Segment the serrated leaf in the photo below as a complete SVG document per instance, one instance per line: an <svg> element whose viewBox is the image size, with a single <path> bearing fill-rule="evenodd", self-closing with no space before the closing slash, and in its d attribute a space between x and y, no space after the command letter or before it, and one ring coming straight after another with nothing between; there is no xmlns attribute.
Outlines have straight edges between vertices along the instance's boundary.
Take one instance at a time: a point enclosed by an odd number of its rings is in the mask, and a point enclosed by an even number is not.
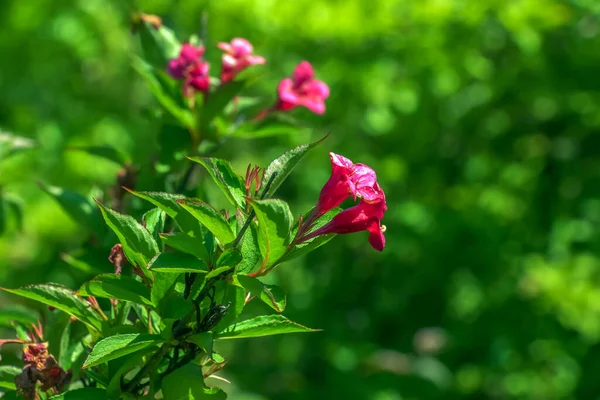
<svg viewBox="0 0 600 400"><path fill-rule="evenodd" d="M216 292L224 294L219 303L228 307L227 311L219 323L213 328L213 332L219 332L227 328L236 321L243 310L246 303L246 293L244 289L238 286L231 285L225 281L220 281L215 284Z"/></svg>
<svg viewBox="0 0 600 400"><path fill-rule="evenodd" d="M187 198L182 195L159 192L139 192L127 189L132 194L147 201L148 201L161 209L170 217L174 220L182 231L197 238L202 238L202 232L198 221L182 208L178 202Z"/></svg>
<svg viewBox="0 0 600 400"><path fill-rule="evenodd" d="M36 285L32 285L17 289L2 289L8 292L27 298L31 299L56 308L65 312L98 331L101 327L101 322L100 318L91 308L88 303L73 294L71 290L63 286L56 284L40 284Z"/></svg>
<svg viewBox="0 0 600 400"><path fill-rule="evenodd" d="M286 253L290 238L290 232L293 220L293 217L288 205L284 201L276 199L269 199L265 200L252 200L251 204L256 214L258 221L258 241L261 253L263 257L263 266L268 267L276 264L279 259Z"/></svg>
<svg viewBox="0 0 600 400"><path fill-rule="evenodd" d="M184 233L176 233L172 234L162 234L160 237L164 244L176 250L193 255L207 262L208 262L209 258L208 252L204 246L204 242L199 238L190 237L190 236Z"/></svg>
<svg viewBox="0 0 600 400"><path fill-rule="evenodd" d="M97 146L70 146L66 148L66 150L75 151L79 151L84 152L90 155L102 158L113 162L120 165L129 160L122 152L111 146L105 145L99 145Z"/></svg>
<svg viewBox="0 0 600 400"><path fill-rule="evenodd" d="M229 162L223 159L203 157L188 157L191 161L199 163L204 166L212 178L230 202L237 207L245 209L245 199L246 193L245 184L243 178L235 172L233 168Z"/></svg>
<svg viewBox="0 0 600 400"><path fill-rule="evenodd" d="M233 268L240 263L242 259L242 255L239 249L235 248L229 248L224 251L218 258L216 262L216 267L225 267L225 266Z"/></svg>
<svg viewBox="0 0 600 400"><path fill-rule="evenodd" d="M242 254L242 261L236 266L236 270L241 273L248 273L254 269L261 260L261 254L258 240L258 236L256 224L253 221L249 226L244 235L241 242L240 250ZM240 213L237 213L239 227L244 225L245 219Z"/></svg>
<svg viewBox="0 0 600 400"><path fill-rule="evenodd" d="M163 252L155 259L150 268L153 271L176 273L192 272L193 273L207 273L209 269L206 263L202 260L192 255L178 252Z"/></svg>
<svg viewBox="0 0 600 400"><path fill-rule="evenodd" d="M147 266L150 260L158 254L159 250L156 242L148 230L146 229L131 216L119 213L103 206L100 202L96 202L108 226L114 231L123 247L125 255L130 262L134 263L141 268L147 274Z"/></svg>
<svg viewBox="0 0 600 400"><path fill-rule="evenodd" d="M266 168L263 180L263 188L260 198L270 198L285 180L299 161L303 158L306 153L324 140L327 136L317 141L312 143L301 145L285 153L276 159Z"/></svg>
<svg viewBox="0 0 600 400"><path fill-rule="evenodd" d="M90 281L83 284L76 293L79 296L94 296L104 298L110 298L132 302L149 306L153 305L150 299L150 290L142 283L132 278L121 275L113 274L103 274L95 277Z"/></svg>
<svg viewBox="0 0 600 400"><path fill-rule="evenodd" d="M179 278L180 274L173 273L169 273L157 271L151 271L154 277L154 281L151 290L151 299L153 303L156 307L162 307L162 302L165 297L172 289ZM161 312L161 316L164 318L165 317Z"/></svg>
<svg viewBox="0 0 600 400"><path fill-rule="evenodd" d="M223 216L218 211L208 204L203 202L188 202L180 201L181 206L186 210L203 225L224 245L232 242L235 238L232 228Z"/></svg>
<svg viewBox="0 0 600 400"><path fill-rule="evenodd" d="M238 283L253 295L278 312L283 312L286 305L286 298L284 292L278 286L265 284L258 279L249 276L241 275L237 275L236 278Z"/></svg>
<svg viewBox="0 0 600 400"><path fill-rule="evenodd" d="M0 366L0 388L12 390L16 390L14 380L15 376L19 375L22 371L22 369L15 366L2 365L4 366Z"/></svg>
<svg viewBox="0 0 600 400"><path fill-rule="evenodd" d="M198 365L194 364L187 364L168 375L162 380L162 389L164 400L200 400L204 399L217 400L224 400L228 397L220 388L207 388L204 383L202 368Z"/></svg>
<svg viewBox="0 0 600 400"><path fill-rule="evenodd" d="M124 334L111 336L101 340L96 344L87 358L84 363L83 368L88 368L97 365L122 357L147 347L161 344L164 340L160 335L140 334Z"/></svg>
<svg viewBox="0 0 600 400"><path fill-rule="evenodd" d="M158 207L150 210L145 213L142 217L142 222L146 229L150 232L157 243L158 247L162 252L162 242L159 237L160 233L164 230L166 219L166 213Z"/></svg>
<svg viewBox="0 0 600 400"><path fill-rule="evenodd" d="M39 183L39 187L56 200L64 211L76 222L83 225L91 232L101 237L106 230L100 213L94 205L93 201L76 192L54 186Z"/></svg>
<svg viewBox="0 0 600 400"><path fill-rule="evenodd" d="M239 322L229 327L225 330L215 335L216 339L231 339L257 337L288 333L309 332L319 331L318 330L309 328L292 321L281 315L270 315L266 316L261 316Z"/></svg>

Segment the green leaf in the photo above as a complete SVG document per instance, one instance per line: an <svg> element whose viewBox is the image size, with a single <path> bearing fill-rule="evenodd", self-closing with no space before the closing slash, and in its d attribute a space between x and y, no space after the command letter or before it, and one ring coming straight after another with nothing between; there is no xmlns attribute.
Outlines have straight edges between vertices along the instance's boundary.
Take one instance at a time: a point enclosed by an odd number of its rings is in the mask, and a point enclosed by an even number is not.
<svg viewBox="0 0 600 400"><path fill-rule="evenodd" d="M313 143L301 145L285 153L276 159L266 168L263 180L263 188L260 198L267 198L272 197L275 192L288 176L296 165L304 156L307 152L324 140L327 136Z"/></svg>
<svg viewBox="0 0 600 400"><path fill-rule="evenodd" d="M192 237L184 233L175 233L171 234L163 234L159 235L164 244L176 250L193 255L207 262L209 261L209 256L202 239Z"/></svg>
<svg viewBox="0 0 600 400"><path fill-rule="evenodd" d="M97 330L101 329L101 321L99 316L93 311L88 303L80 298L74 295L71 290L61 285L55 284L36 284L17 289L2 289L8 292L27 298L31 299L56 308L69 314L89 326Z"/></svg>
<svg viewBox="0 0 600 400"><path fill-rule="evenodd" d="M161 25L158 29L149 22L141 21L139 25L139 31L140 39L145 58L159 68L165 68L169 60L178 56L181 46L173 31Z"/></svg>
<svg viewBox="0 0 600 400"><path fill-rule="evenodd" d="M145 213L142 217L142 221L146 229L157 239L159 234L161 233L164 228L165 219L166 213L158 207L152 209Z"/></svg>
<svg viewBox="0 0 600 400"><path fill-rule="evenodd" d="M228 306L227 312L219 322L213 329L213 332L219 332L224 330L237 321L237 319L244 309L246 297L246 293L244 289L239 286L234 286L224 281L220 281L215 284L216 292L224 294L219 303Z"/></svg>
<svg viewBox="0 0 600 400"><path fill-rule="evenodd" d="M230 326L226 330L215 335L216 339L224 339L245 338L267 336L286 333L307 332L313 332L318 330L309 328L292 321L281 315L269 315L267 316L261 316L246 320Z"/></svg>
<svg viewBox="0 0 600 400"><path fill-rule="evenodd" d="M157 243L149 232L131 216L122 214L105 207L101 203L96 202L101 211L108 226L114 231L123 246L124 254L130 262L134 263L146 272L149 261L158 254L159 251Z"/></svg>
<svg viewBox="0 0 600 400"><path fill-rule="evenodd" d="M183 209L178 202L187 198L182 195L158 192L138 192L128 189L127 190L132 194L149 202L162 209L169 217L173 218L179 227L183 232L196 238L202 238L202 233L201 228L197 220L193 218L190 214Z"/></svg>
<svg viewBox="0 0 600 400"><path fill-rule="evenodd" d="M224 400L228 397L220 388L207 388L204 383L202 368L198 365L194 364L188 364L167 375L163 380L162 385L162 389L164 400L199 400L203 399L218 400Z"/></svg>
<svg viewBox="0 0 600 400"><path fill-rule="evenodd" d="M301 244L294 246L291 251L290 250L280 262L288 261L308 253L328 242L337 235L334 234L315 237ZM337 207L326 213L318 219L314 225L313 230L315 230L330 222L333 217L343 210ZM294 237L296 233L297 227L291 232L291 237ZM311 215L310 211L307 215Z"/></svg>
<svg viewBox="0 0 600 400"><path fill-rule="evenodd" d="M230 163L225 160L216 158L198 157L188 157L191 161L199 163L204 166L212 178L222 191L228 200L234 205L243 209L245 209L245 200L246 192L244 180L241 176L236 173Z"/></svg>
<svg viewBox="0 0 600 400"><path fill-rule="evenodd" d="M240 263L242 259L242 255L239 249L235 248L229 248L222 253L219 257L216 262L216 267L225 267L225 266L233 268Z"/></svg>
<svg viewBox="0 0 600 400"><path fill-rule="evenodd" d="M88 154L108 160L120 165L128 161L128 157L126 156L120 151L111 146L105 145L101 145L97 146L70 146L66 148L66 150L75 151L79 151L84 152Z"/></svg>
<svg viewBox="0 0 600 400"><path fill-rule="evenodd" d="M236 270L241 273L248 273L254 269L261 260L261 254L258 240L258 236L256 224L252 222L242 238L240 249L242 254L242 259L241 263L237 265ZM246 219L239 213L237 213L238 221L238 225L242 226Z"/></svg>
<svg viewBox="0 0 600 400"><path fill-rule="evenodd" d="M87 262L76 258L69 254L61 253L60 258L68 265L85 273L95 275L107 272L102 270L97 266L91 265Z"/></svg>
<svg viewBox="0 0 600 400"><path fill-rule="evenodd" d="M204 226L224 245L232 242L235 238L234 232L229 224L223 216L218 211L208 204L203 202L188 202L180 201L181 206L185 209Z"/></svg>
<svg viewBox="0 0 600 400"><path fill-rule="evenodd" d="M39 317L38 313L30 309L17 305L6 304L1 307L0 312L0 326L4 326L9 327L14 323L19 323L24 325L35 324Z"/></svg>
<svg viewBox="0 0 600 400"><path fill-rule="evenodd" d="M100 214L91 200L76 192L53 186L39 183L41 188L58 202L62 209L76 222L85 226L88 230L101 237L106 230Z"/></svg>
<svg viewBox="0 0 600 400"><path fill-rule="evenodd" d="M270 125L258 127L253 124L246 124L241 126L240 126L232 132L231 136L247 139L256 139L274 136L289 135L298 135L309 129L290 125Z"/></svg>
<svg viewBox="0 0 600 400"><path fill-rule="evenodd" d="M17 198L13 197L5 196L4 199L4 203L6 207L6 210L8 214L13 216L15 222L16 230L22 233L23 229L23 201Z"/></svg>
<svg viewBox="0 0 600 400"><path fill-rule="evenodd" d="M263 266L268 267L276 264L279 259L286 253L290 237L290 231L292 226L293 218L288 205L284 201L276 199L269 199L265 200L253 200L251 204L255 211L258 221L258 241L261 253L263 257Z"/></svg>
<svg viewBox="0 0 600 400"><path fill-rule="evenodd" d="M202 260L194 256L188 254L177 252L163 252L156 258L150 267L152 271L175 273L182 273L186 272L199 273L207 273L209 269L206 263Z"/></svg>
<svg viewBox="0 0 600 400"><path fill-rule="evenodd" d="M22 371L22 369L14 366L2 365L4 366L0 366L0 388L12 390L16 390L14 380L15 376L19 375Z"/></svg>
<svg viewBox="0 0 600 400"><path fill-rule="evenodd" d="M84 363L83 368L87 368L107 362L127 355L147 347L161 344L164 340L160 335L140 334L123 334L108 337L99 341L94 347Z"/></svg>
<svg viewBox="0 0 600 400"><path fill-rule="evenodd" d="M24 137L19 136L0 130L0 161L4 160L10 156L19 152L30 149L36 147L36 143L32 140Z"/></svg>
<svg viewBox="0 0 600 400"><path fill-rule="evenodd" d="M195 119L192 112L180 106L176 100L166 91L164 87L155 75L153 67L145 62L140 57L133 57L132 66L145 81L151 92L164 109L170 113L179 123L188 128L193 128L195 125Z"/></svg>
<svg viewBox="0 0 600 400"><path fill-rule="evenodd" d="M218 86L216 90L207 97L205 103L201 109L200 120L201 127L207 127L216 115L220 114L223 110L230 102L246 85L245 81L239 80L241 81L232 81Z"/></svg>
<svg viewBox="0 0 600 400"><path fill-rule="evenodd" d="M213 336L212 332L203 332L192 335L185 340L191 343L197 344L195 345L199 346L210 358L213 352Z"/></svg>
<svg viewBox="0 0 600 400"><path fill-rule="evenodd" d="M97 388L93 388L81 388L69 391L50 397L50 400L105 400L109 398L109 397L105 389Z"/></svg>
<svg viewBox="0 0 600 400"><path fill-rule="evenodd" d="M205 279L209 279L217 276L223 273L224 272L231 270L232 268L228 266L224 266L222 267L216 268L212 270L206 275Z"/></svg>
<svg viewBox="0 0 600 400"><path fill-rule="evenodd" d="M163 307L163 300L171 291L180 276L180 274L161 272L153 270L152 273L154 277L154 281L151 290L151 299L153 304L157 307ZM164 318L165 317L161 312L161 316Z"/></svg>
<svg viewBox="0 0 600 400"><path fill-rule="evenodd" d="M286 305L286 298L284 292L277 285L267 285L256 278L238 274L236 278L240 285L250 292L252 296L257 297L276 311L279 312L283 312Z"/></svg>
<svg viewBox="0 0 600 400"><path fill-rule="evenodd" d="M113 274L103 274L95 277L90 281L83 284L80 289L75 293L79 296L94 296L104 298L110 298L132 302L149 306L153 305L150 299L150 290L142 283L132 278L121 275Z"/></svg>

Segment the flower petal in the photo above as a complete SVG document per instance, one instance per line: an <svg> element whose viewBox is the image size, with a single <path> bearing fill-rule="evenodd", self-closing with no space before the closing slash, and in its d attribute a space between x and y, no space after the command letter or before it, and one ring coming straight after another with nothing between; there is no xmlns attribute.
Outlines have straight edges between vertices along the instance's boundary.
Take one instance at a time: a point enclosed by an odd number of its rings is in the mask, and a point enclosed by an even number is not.
<svg viewBox="0 0 600 400"><path fill-rule="evenodd" d="M278 87L278 91L279 99L285 102L294 104L295 105L299 104L299 99L297 94L293 89L293 82L290 78L285 78L279 83Z"/></svg>
<svg viewBox="0 0 600 400"><path fill-rule="evenodd" d="M294 71L293 76L294 83L298 86L307 81L313 79L314 75L314 71L310 63L306 61L303 61L297 65Z"/></svg>

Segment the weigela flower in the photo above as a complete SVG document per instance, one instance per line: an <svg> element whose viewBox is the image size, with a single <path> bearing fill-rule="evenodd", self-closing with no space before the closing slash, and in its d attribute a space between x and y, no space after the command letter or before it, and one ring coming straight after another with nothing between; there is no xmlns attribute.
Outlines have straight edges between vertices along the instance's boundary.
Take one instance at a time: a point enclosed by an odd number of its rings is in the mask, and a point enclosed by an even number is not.
<svg viewBox="0 0 600 400"><path fill-rule="evenodd" d="M297 65L293 74L292 78L285 78L279 83L278 90L278 101L274 108L283 111L289 110L298 106L303 106L317 114L322 114L326 111L324 101L329 95L329 88L324 82L314 79L314 71L310 63L303 61Z"/></svg>
<svg viewBox="0 0 600 400"><path fill-rule="evenodd" d="M234 38L230 43L218 42L218 47L225 52L222 56L222 61L221 82L225 83L233 80L236 75L248 67L254 65L267 63L264 57L252 55L253 51L253 47L246 39L240 38Z"/></svg>
<svg viewBox="0 0 600 400"><path fill-rule="evenodd" d="M340 155L334 153L330 153L330 157L332 166L332 173L330 178L324 186L320 194L316 209L319 216L339 205L351 195L355 201L358 196L365 201L371 203L377 202L384 199L384 195L376 180L377 179L375 171L369 167L363 164L355 164L350 160Z"/></svg>
<svg viewBox="0 0 600 400"><path fill-rule="evenodd" d="M207 92L210 86L210 81L208 73L209 68L209 64L201 59L205 51L204 47L198 47L188 44L183 44L178 57L170 61L167 67L167 71L172 78L180 80L184 80L183 90L184 96L192 96L194 90L198 91Z"/></svg>
<svg viewBox="0 0 600 400"><path fill-rule="evenodd" d="M188 71L186 75L183 89L185 96L190 96L193 92L189 89L192 88L198 91L208 92L210 85L210 80L208 72L209 70L209 66L208 62L196 62Z"/></svg>
<svg viewBox="0 0 600 400"><path fill-rule="evenodd" d="M374 203L370 203L363 200L357 205L343 211L338 214L328 223L322 227L310 233L303 238L303 241L319 236L329 234L344 234L357 232L365 230L369 232L369 241L372 247L381 252L385 246L385 239L381 223L384 213L387 208L385 199Z"/></svg>
<svg viewBox="0 0 600 400"><path fill-rule="evenodd" d="M184 79L186 76L186 72L190 69L197 63L201 61L201 57L203 56L205 51L204 47L196 47L190 44L183 44L178 57L169 61L167 69L168 73L175 79Z"/></svg>

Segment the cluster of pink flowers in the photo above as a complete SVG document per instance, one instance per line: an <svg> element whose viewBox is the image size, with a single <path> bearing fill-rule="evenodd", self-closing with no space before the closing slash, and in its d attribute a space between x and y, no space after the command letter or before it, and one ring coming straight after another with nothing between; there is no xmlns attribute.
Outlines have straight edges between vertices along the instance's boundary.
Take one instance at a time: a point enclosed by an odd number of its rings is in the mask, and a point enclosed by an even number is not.
<svg viewBox="0 0 600 400"><path fill-rule="evenodd" d="M260 118L272 111L286 111L302 105L315 113L322 115L325 111L325 101L329 95L329 88L325 83L315 78L314 70L309 62L303 61L297 65L291 78L284 78L279 84L277 90L278 98L274 106L260 114ZM167 71L172 78L183 81L183 92L185 97L190 97L197 91L208 93L210 89L209 63L203 60L205 46L196 47L190 44L183 44L178 57L169 61ZM235 38L229 43L218 43L218 48L223 50L220 80L222 85L232 81L238 74L250 66L263 64L267 63L264 57L253 55L253 46L244 38Z"/></svg>
<svg viewBox="0 0 600 400"><path fill-rule="evenodd" d="M350 160L334 153L330 153L332 168L332 173L330 178L322 188L318 202L312 213L299 229L296 243L301 243L312 238L327 234L346 234L365 230L369 232L369 242L374 249L382 251L385 246L384 228L380 223L387 208L385 194L378 183L375 171L366 165L362 164L355 164ZM361 199L358 204L339 213L327 224L309 233L314 222L325 213L338 206L351 196L355 199Z"/></svg>

